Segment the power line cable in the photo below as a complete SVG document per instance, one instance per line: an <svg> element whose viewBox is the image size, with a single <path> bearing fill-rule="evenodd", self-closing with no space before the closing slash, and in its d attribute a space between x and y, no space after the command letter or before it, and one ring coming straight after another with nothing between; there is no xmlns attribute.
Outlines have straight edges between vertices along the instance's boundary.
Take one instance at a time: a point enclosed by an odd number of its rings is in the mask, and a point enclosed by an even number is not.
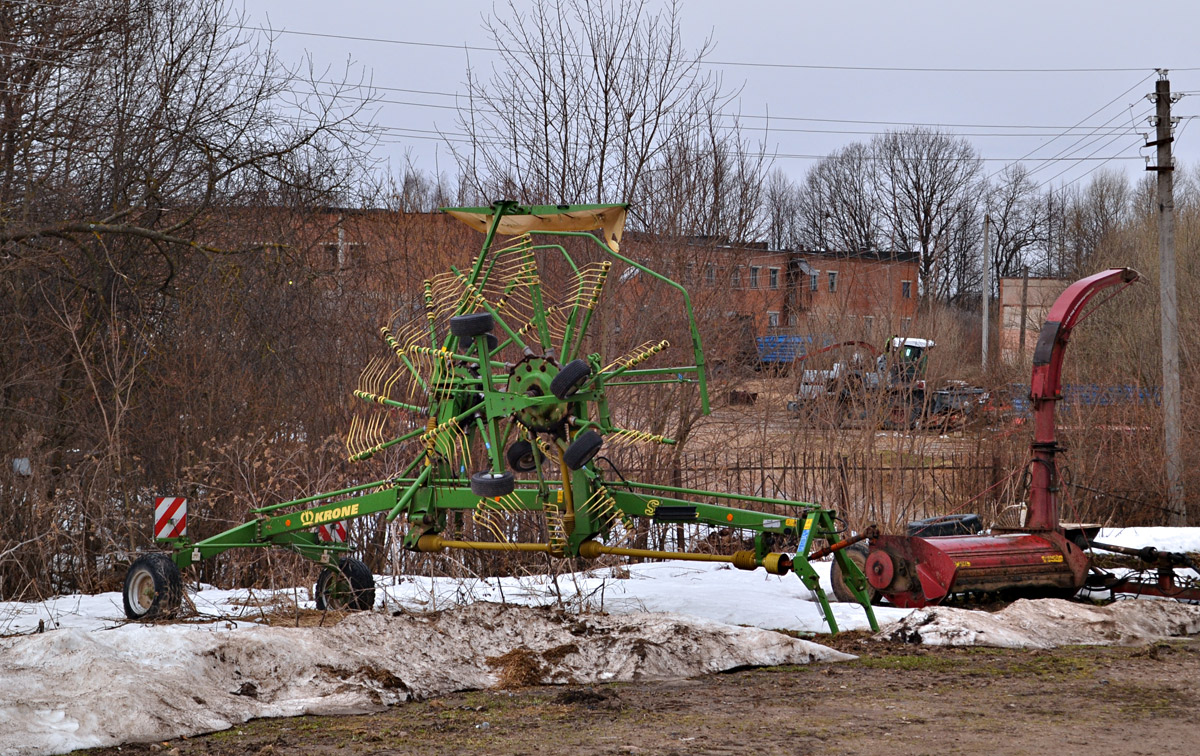
<svg viewBox="0 0 1200 756"><path fill-rule="evenodd" d="M1091 153L1085 158L1076 158L1070 159L1067 161L1073 163L1048 179L1038 184L1037 189L1041 189L1050 184L1056 179L1072 169L1079 166L1076 164L1079 160L1090 159L1097 152L1104 149L1121 137L1115 137L1099 147ZM1099 169L1115 158L1115 157L1103 160L1100 163L1071 181L1064 184L1062 188L1070 185ZM1141 140L1130 145L1130 147L1137 147L1141 145ZM1143 159L1140 154L1130 159Z"/></svg>
<svg viewBox="0 0 1200 756"><path fill-rule="evenodd" d="M409 139L421 139L466 144L479 143L491 146L510 147L513 143L503 140L490 138L472 139L469 135L459 132L444 132L432 130L383 125L376 125L377 128L387 132L417 132L411 136L405 135L385 141L389 143L400 144ZM1138 160L1138 156L1114 155L1110 156L1092 156L1080 158L1031 158L1035 161L1088 160ZM776 153L762 152L772 157L791 159L820 160L828 159L829 155L797 153ZM979 160L986 162L1013 162L1014 158L1004 157L980 157ZM740 156L757 156L758 152L734 151L729 154ZM866 156L867 160L883 159Z"/></svg>
<svg viewBox="0 0 1200 756"><path fill-rule="evenodd" d="M810 70L908 72L927 73L1108 73L1139 72L1155 68L1150 66L1134 67L1083 67L1073 68L1031 67L1025 68L943 67L862 66L711 60L697 59L695 63L706 65ZM282 34L329 39L476 52L491 52L513 54L522 54L527 51L503 47L418 41L282 29L236 24L224 24L225 27L269 34ZM1176 67L1172 70L1188 71L1200 69L1200 67ZM564 53L569 56L585 58L590 56L583 53ZM647 61L661 60L656 58L638 58Z"/></svg>
<svg viewBox="0 0 1200 756"><path fill-rule="evenodd" d="M1079 121L1073 128L1077 127L1102 112L1154 76L1153 72L1137 82L1127 89ZM1051 144L1061 138L1069 136L1064 129L1064 132L1055 137L1045 144L1035 148L1021 158L1013 162L1021 162L1029 158L1035 153ZM986 178L989 181L1001 172L999 170ZM1113 119L1110 119L1102 125L1106 125Z"/></svg>
<svg viewBox="0 0 1200 756"><path fill-rule="evenodd" d="M845 129L814 129L806 128L739 125L738 129L771 133L798 133L864 135L872 136L889 133L889 131ZM384 98L358 97L342 94L337 97L362 102L420 107L464 112L470 109L456 106L395 100ZM1051 135L1046 133L965 132L955 132L956 136L1021 139L1044 138ZM1123 135L1132 131L1129 127L1120 126L1108 129L1107 134L1119 133ZM728 118L745 117L737 114L717 113L717 117ZM310 93L304 92L298 94L321 95L321 91L315 90ZM911 124L915 126L940 126L936 124ZM487 112L500 113L495 108L486 108ZM795 119L799 120L823 120L821 119ZM677 113L678 111L671 110L667 113Z"/></svg>
<svg viewBox="0 0 1200 756"><path fill-rule="evenodd" d="M757 61L715 60L698 59L694 62L704 65L807 70L907 72L926 73L1008 73L1031 74L1058 73L1115 73L1144 71L1158 68L1153 66L1123 67L948 67L924 66L861 66L822 64L778 63ZM219 23L219 28L258 32L269 36L282 34L327 39L474 52L498 52L511 54L526 52L503 47L408 40L273 28L246 24ZM61 11L68 9L61 5L30 0L1 0L6 4L48 8ZM1200 71L1200 66L1190 67L1172 67L1172 71ZM590 57L583 53L566 53L574 57ZM661 60L657 58L637 58L646 61Z"/></svg>
<svg viewBox="0 0 1200 756"><path fill-rule="evenodd" d="M1103 139L1108 134L1089 134L1081 137L1065 147L1053 156L1054 159L1070 160L1079 159L1073 156ZM1042 165L1030 171L1029 176L1047 168L1050 163L1043 163ZM1123 114L1119 113L1108 120L1110 122L1119 118ZM1146 109L1137 117L1141 117L1149 113L1150 109ZM1124 135L1119 135L1109 142L1110 143Z"/></svg>

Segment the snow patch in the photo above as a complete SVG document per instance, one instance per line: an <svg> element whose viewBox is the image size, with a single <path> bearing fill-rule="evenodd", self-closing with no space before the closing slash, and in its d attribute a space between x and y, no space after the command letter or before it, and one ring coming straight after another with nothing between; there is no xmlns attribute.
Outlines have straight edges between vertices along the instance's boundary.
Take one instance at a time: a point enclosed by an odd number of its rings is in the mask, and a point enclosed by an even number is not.
<svg viewBox="0 0 1200 756"><path fill-rule="evenodd" d="M408 700L494 686L503 674L505 656L518 651L524 662L523 683L586 683L690 677L739 667L848 660L853 657L816 644L769 631L668 614L570 615L552 610L478 603L443 612L395 616L378 611L354 615L332 628L245 627L235 632L216 631L212 625L123 626L101 633L75 628L0 641L0 753L19 755L61 753L80 748L161 740L224 729L251 718L365 712Z"/></svg>
<svg viewBox="0 0 1200 756"><path fill-rule="evenodd" d="M1200 528L1144 527L1131 527L1127 528L1103 528L1095 538L1097 542L1138 549L1151 545L1161 551L1182 552L1200 552Z"/></svg>
<svg viewBox="0 0 1200 756"><path fill-rule="evenodd" d="M882 639L932 645L1046 649L1064 645L1134 645L1166 638L1200 633L1200 606L1157 600L1123 601L1101 607L1054 599L1017 601L999 612L992 613L940 606L916 610L904 619L884 627L876 637Z"/></svg>
<svg viewBox="0 0 1200 756"><path fill-rule="evenodd" d="M483 579L376 575L377 600L382 606L420 611L439 610L481 601L538 606L552 605L588 610L614 612L636 611L677 612L727 623L825 634L829 630L814 596L795 575L774 576L761 571L741 571L722 564L669 561L633 565L615 570L604 568L576 573ZM0 634L34 633L41 623L47 631L66 627L101 631L124 624L121 594L113 592L96 595L60 596L38 603L0 602ZM281 602L314 608L307 588L271 591L221 590L208 586L187 593L201 617L258 623L262 620L262 608ZM840 630L869 629L865 610L856 604L833 603L832 610ZM880 624L901 618L911 610L876 606L875 612ZM827 595L833 596L829 576L832 561L812 563Z"/></svg>

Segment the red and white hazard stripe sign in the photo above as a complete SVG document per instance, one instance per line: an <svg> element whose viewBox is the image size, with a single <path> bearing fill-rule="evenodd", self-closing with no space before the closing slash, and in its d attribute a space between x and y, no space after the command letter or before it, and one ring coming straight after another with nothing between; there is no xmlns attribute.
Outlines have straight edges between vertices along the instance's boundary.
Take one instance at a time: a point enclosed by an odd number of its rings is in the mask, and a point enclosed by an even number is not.
<svg viewBox="0 0 1200 756"><path fill-rule="evenodd" d="M174 538L186 536L186 522L187 500L181 497L157 497L156 501L155 516L155 539L161 539Z"/></svg>
<svg viewBox="0 0 1200 756"><path fill-rule="evenodd" d="M346 526L344 522L341 521L333 523L320 525L318 531L319 540L326 542L345 543L347 535Z"/></svg>

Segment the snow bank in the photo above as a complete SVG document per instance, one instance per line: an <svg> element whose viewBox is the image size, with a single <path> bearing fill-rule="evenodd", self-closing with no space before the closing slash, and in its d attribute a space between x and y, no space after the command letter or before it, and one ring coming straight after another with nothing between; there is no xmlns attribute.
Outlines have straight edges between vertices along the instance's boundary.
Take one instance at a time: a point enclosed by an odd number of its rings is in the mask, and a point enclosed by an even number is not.
<svg viewBox="0 0 1200 756"><path fill-rule="evenodd" d="M1141 548L1147 546L1153 546L1161 551L1184 552L1200 552L1200 528L1144 527L1132 527L1128 528L1103 528L1096 538L1098 542L1131 548Z"/></svg>
<svg viewBox="0 0 1200 756"><path fill-rule="evenodd" d="M420 611L445 609L484 600L534 606L556 605L612 612L644 611L675 612L731 624L819 633L829 632L818 603L795 575L775 576L761 571L741 571L722 564L670 561L560 575L478 579L376 576L378 605ZM74 628L96 630L115 627L125 622L120 594L115 592L89 596L62 596L36 603L0 602L0 635L35 632L41 622L45 629ZM282 600L308 609L315 606L306 587L273 591L219 590L207 585L202 591L189 591L189 597L202 617L252 622L261 620L260 605ZM860 605L834 603L833 610L839 629L869 629L866 614ZM910 611L892 608L875 608L880 623L899 619ZM829 581L830 561L814 564L826 593L832 596Z"/></svg>
<svg viewBox="0 0 1200 756"><path fill-rule="evenodd" d="M1048 649L1063 645L1133 645L1170 637L1200 633L1200 606L1161 600L1130 600L1099 607L1053 599L1017 601L999 612L991 613L939 606L916 610L900 621L884 627L876 638L934 645Z"/></svg>
<svg viewBox="0 0 1200 756"><path fill-rule="evenodd" d="M265 627L262 606L284 601L305 609L314 606L307 588L255 592L206 588L188 593L205 623L147 626L125 624L119 593L59 597L36 603L0 602L0 634L24 634L0 640L0 754L59 753L79 748L168 738L222 729L251 718L370 710L417 697L492 686L518 667L527 682L592 682L691 676L737 667L849 658L828 649L757 628L826 632L818 602L795 576L774 576L705 563L663 562L556 576L471 580L409 576L377 578L378 611L355 616L332 628ZM884 637L933 644L1044 648L1067 643L1133 643L1200 632L1200 607L1143 599L1101 609L1059 601L1018 602L998 614L939 607L916 611L876 606ZM1169 551L1200 551L1200 529L1132 528L1103 530L1098 540L1136 547L1151 545ZM832 605L840 629L866 629L864 609L854 603ZM609 616L556 613L549 605L609 612ZM829 562L813 563L829 593Z"/></svg>
<svg viewBox="0 0 1200 756"><path fill-rule="evenodd" d="M377 584L390 602L415 610L439 609L482 600L538 606L560 604L617 613L636 611L675 612L725 623L827 634L828 628L816 599L795 575L774 576L761 571L742 571L723 564L668 561L563 575L467 581L459 579L410 577L378 579ZM832 608L839 630L870 629L866 614L859 604L833 603ZM878 607L874 609L880 624L906 616L910 610ZM831 562L814 562L825 591L832 601L832 589L828 581Z"/></svg>
<svg viewBox="0 0 1200 756"><path fill-rule="evenodd" d="M668 614L566 615L551 610L478 603L444 612L394 616L380 611L355 615L330 628L245 627L232 632L232 623L151 626L129 625L102 632L71 629L0 640L0 754L56 754L79 748L168 739L223 729L252 718L370 711L406 700L496 685L499 678L510 679L514 659L522 683L585 683L687 677L749 665L793 664L854 658L816 644L772 632Z"/></svg>

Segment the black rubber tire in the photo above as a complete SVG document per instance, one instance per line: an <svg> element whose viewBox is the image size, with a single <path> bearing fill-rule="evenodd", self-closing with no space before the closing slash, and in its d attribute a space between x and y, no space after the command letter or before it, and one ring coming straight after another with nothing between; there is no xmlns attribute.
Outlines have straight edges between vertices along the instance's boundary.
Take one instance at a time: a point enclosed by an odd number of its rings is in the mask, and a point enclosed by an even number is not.
<svg viewBox="0 0 1200 756"><path fill-rule="evenodd" d="M830 578L834 595L837 601L857 604L858 600L845 581L840 565L835 558L831 571ZM845 548L845 553L865 574L865 566L869 548L865 542L859 542ZM867 582L866 590L870 603L875 604L879 603L880 597L876 589Z"/></svg>
<svg viewBox="0 0 1200 756"><path fill-rule="evenodd" d="M981 533L984 528L979 514L954 514L934 517L916 521L912 521L907 524L907 536L933 537L962 535L971 535Z"/></svg>
<svg viewBox="0 0 1200 756"><path fill-rule="evenodd" d="M456 316L450 318L450 333L459 338L472 338L478 335L492 332L494 325L493 315L487 312L476 313Z"/></svg>
<svg viewBox="0 0 1200 756"><path fill-rule="evenodd" d="M183 589L180 571L170 556L164 553L150 553L140 557L131 564L125 576L123 591L124 612L129 620L150 620L171 617L178 613L182 600Z"/></svg>
<svg viewBox="0 0 1200 756"><path fill-rule="evenodd" d="M531 472L537 469L537 463L533 454L533 444L526 440L519 440L510 445L506 451L506 459L510 467L517 472Z"/></svg>
<svg viewBox="0 0 1200 756"><path fill-rule="evenodd" d="M576 393L591 375L591 369L587 362L581 359L576 359L563 366L559 372L552 380L550 384L550 391L557 399L564 400Z"/></svg>
<svg viewBox="0 0 1200 756"><path fill-rule="evenodd" d="M373 574L364 562L351 557L341 557L338 568L324 568L319 576L314 590L317 610L362 611L372 609L375 601L375 586Z"/></svg>
<svg viewBox="0 0 1200 756"><path fill-rule="evenodd" d="M593 430L587 430L577 436L573 442L568 446L563 455L564 462L570 469L579 470L594 458L603 444L603 438Z"/></svg>
<svg viewBox="0 0 1200 756"><path fill-rule="evenodd" d="M470 485L472 493L483 498L490 498L508 495L515 489L515 479L512 473L507 471L498 474L486 471L472 474Z"/></svg>

